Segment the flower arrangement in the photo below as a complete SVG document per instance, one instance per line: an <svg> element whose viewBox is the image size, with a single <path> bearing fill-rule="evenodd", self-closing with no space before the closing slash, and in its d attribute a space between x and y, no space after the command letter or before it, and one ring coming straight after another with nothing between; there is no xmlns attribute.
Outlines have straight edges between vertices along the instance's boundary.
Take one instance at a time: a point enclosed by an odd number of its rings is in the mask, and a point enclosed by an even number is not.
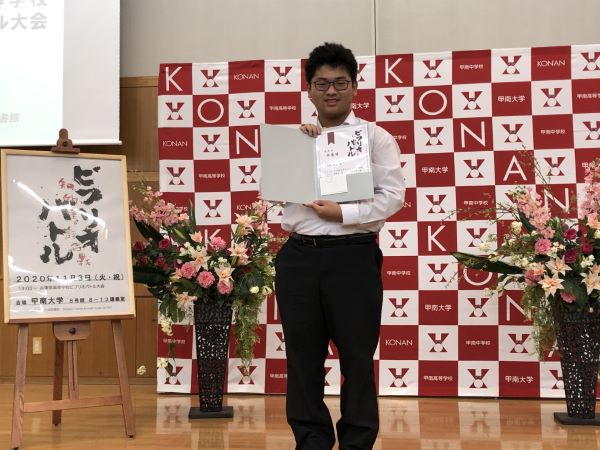
<svg viewBox="0 0 600 450"><path fill-rule="evenodd" d="M583 197L578 209L578 219L567 211L553 216L548 205L542 201L542 196L532 188L520 186L513 189L507 194L511 202L498 202L494 208L497 220L511 218L510 229L501 242L494 235L480 245L481 255L453 252L453 256L466 267L499 274L496 290L499 294L510 285L523 289L522 306L533 324L533 339L540 357L555 345L557 317L566 312L595 312L600 306L600 221L598 216L600 212L600 160L595 160L586 170ZM543 178L543 189L552 189L547 180ZM538 176L542 176L537 165Z"/></svg>
<svg viewBox="0 0 600 450"><path fill-rule="evenodd" d="M134 281L144 283L159 302L160 324L162 331L168 336L172 335L172 325L176 322L188 321L193 315L194 302L217 302L231 305L235 321L236 352L247 371L253 356L253 348L258 339L255 331L258 326L258 314L265 299L273 292L274 268L271 245L273 238L267 224L267 203L259 200L241 214L236 214L236 225L229 243L220 237L213 237L206 243L203 233L197 229L191 204L187 210L164 201L161 192L155 192L149 187L142 187L143 208L130 203L130 215L144 239L133 244ZM168 361L160 358L157 366L168 368Z"/></svg>

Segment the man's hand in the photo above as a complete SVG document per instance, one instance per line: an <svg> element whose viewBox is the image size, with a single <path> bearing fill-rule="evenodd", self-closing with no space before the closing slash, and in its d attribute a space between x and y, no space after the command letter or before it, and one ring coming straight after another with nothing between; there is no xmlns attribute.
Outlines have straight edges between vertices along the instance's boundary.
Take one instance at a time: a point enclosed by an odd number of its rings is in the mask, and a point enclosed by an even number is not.
<svg viewBox="0 0 600 450"><path fill-rule="evenodd" d="M341 223L343 220L342 210L339 204L333 201L329 200L316 200L309 204L304 204L304 206L308 207L314 210L317 215L321 218L327 221L337 222Z"/></svg>
<svg viewBox="0 0 600 450"><path fill-rule="evenodd" d="M322 129L319 125L309 124L304 124L300 126L300 129L303 133L308 135L312 137L316 137L321 134Z"/></svg>

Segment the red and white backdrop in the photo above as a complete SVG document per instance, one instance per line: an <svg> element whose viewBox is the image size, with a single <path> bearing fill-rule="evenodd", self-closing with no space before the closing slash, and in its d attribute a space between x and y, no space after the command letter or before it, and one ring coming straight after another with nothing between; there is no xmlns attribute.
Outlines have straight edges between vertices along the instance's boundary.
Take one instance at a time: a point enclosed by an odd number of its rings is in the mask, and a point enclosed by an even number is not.
<svg viewBox="0 0 600 450"><path fill-rule="evenodd" d="M493 284L494 277L472 272L463 273L448 252L454 250L479 252L478 244L493 232L502 238L505 222L493 226L480 215L467 217L463 210L492 207L494 199L502 200L512 184L539 185L532 167L522 161L523 148L533 154L553 185L552 192L543 195L553 210L576 207L573 196L580 189L585 166L600 154L600 45L571 46L368 56L359 58L359 92L352 105L356 115L380 125L398 139L407 187L405 208L388 220L378 237L385 257L383 271L385 289L380 344L374 359L380 395L516 397L557 397L563 395L561 370L555 351L539 363L516 290L500 296L485 296L484 288ZM259 123L297 124L315 121L315 111L306 94L302 73L303 59L203 63L163 64L160 68L158 96L158 132L160 159L160 184L166 198L182 205L194 201L197 221L211 235L228 236L234 213L256 198L260 173ZM285 342L274 297L269 299L262 311L260 337L250 375L243 378L239 359L229 359L227 392L284 393L286 386ZM159 356L166 356L169 339L177 341L176 372L169 377L163 368L158 371L158 391L165 392L197 391L195 351L192 327L178 326L172 339L158 333ZM326 363L326 393L339 394L341 375L334 347ZM280 230L280 211L274 211L270 219L276 231ZM447 220L449 212L459 210L457 217Z"/></svg>

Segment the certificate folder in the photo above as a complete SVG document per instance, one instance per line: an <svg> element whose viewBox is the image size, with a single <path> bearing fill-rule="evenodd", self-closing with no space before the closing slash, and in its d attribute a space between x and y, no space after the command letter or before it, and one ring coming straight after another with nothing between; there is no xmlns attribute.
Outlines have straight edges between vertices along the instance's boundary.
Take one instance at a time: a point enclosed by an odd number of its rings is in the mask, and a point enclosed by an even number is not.
<svg viewBox="0 0 600 450"><path fill-rule="evenodd" d="M306 135L296 127L281 126L261 124L260 128L261 138L261 168L260 191L261 196L264 200L298 203L309 203L315 200L324 199L340 202L345 202L372 198L374 194L367 123L324 129L316 139Z"/></svg>

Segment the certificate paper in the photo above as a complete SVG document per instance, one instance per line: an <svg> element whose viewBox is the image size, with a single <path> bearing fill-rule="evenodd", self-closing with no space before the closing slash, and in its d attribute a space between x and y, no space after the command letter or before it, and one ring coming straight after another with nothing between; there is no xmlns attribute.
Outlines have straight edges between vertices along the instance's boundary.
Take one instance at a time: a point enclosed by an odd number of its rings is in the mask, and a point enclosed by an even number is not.
<svg viewBox="0 0 600 450"><path fill-rule="evenodd" d="M353 174L354 173L367 173L371 172L370 160L370 153L368 145L368 137L366 124L362 125L349 127L342 127L335 131L324 130L316 139L317 170L319 178Z"/></svg>
<svg viewBox="0 0 600 450"><path fill-rule="evenodd" d="M271 125L261 125L261 179L260 183L261 197L266 200L299 203L305 203L320 199L327 199L339 202L345 202L372 198L374 194L367 122L356 125L349 125L326 129L315 139L303 134L296 128Z"/></svg>

